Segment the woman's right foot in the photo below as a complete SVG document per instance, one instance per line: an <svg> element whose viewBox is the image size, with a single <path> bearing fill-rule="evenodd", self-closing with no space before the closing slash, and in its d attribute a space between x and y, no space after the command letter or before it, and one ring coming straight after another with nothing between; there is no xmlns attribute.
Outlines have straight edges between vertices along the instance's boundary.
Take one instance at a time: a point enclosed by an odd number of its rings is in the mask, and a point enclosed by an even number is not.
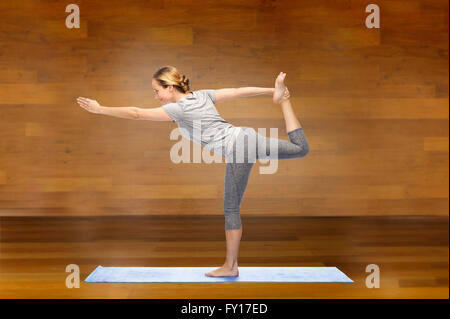
<svg viewBox="0 0 450 319"><path fill-rule="evenodd" d="M284 96L286 87L285 88L284 82L284 78L285 80L286 73L280 72L275 82L275 90L273 96L273 102L277 104L280 104Z"/></svg>
<svg viewBox="0 0 450 319"><path fill-rule="evenodd" d="M205 274L206 276L211 277L235 277L239 276L238 266L231 267L224 265L223 266L217 269Z"/></svg>

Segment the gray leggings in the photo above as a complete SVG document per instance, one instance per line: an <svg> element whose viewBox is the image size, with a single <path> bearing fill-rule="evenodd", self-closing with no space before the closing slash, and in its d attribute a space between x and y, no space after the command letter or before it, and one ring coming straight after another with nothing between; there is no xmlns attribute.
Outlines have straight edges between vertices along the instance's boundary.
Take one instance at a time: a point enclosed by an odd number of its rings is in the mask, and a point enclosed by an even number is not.
<svg viewBox="0 0 450 319"><path fill-rule="evenodd" d="M225 220L225 229L229 230L241 228L240 206L242 201L243 195L246 189L250 173L256 159L292 159L305 157L309 151L309 146L302 127L287 133L290 140L277 139L266 137L256 132L253 128L245 127L241 127L242 131L239 134L233 146L233 153L227 157L224 187L224 196L223 205ZM271 143L274 145L271 150ZM256 151L248 152L252 149ZM237 154L244 157L238 157Z"/></svg>

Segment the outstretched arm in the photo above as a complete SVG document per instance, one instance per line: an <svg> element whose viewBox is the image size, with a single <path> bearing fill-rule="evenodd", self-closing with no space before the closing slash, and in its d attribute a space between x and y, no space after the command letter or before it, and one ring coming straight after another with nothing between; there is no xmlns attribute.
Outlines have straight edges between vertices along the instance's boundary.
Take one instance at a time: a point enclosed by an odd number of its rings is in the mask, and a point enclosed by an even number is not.
<svg viewBox="0 0 450 319"><path fill-rule="evenodd" d="M147 108L143 108L132 106L119 107L115 107L101 106L96 100L92 100L84 97L80 97L76 100L80 106L91 113L107 115L118 117L125 119L134 120L140 120L163 121L172 121L172 119L162 107Z"/></svg>
<svg viewBox="0 0 450 319"><path fill-rule="evenodd" d="M77 103L83 108L92 113L112 116L122 118L136 120L168 121L173 121L169 115L162 107L150 108L128 107L110 107L102 106L95 100L90 99L82 97L77 98Z"/></svg>
<svg viewBox="0 0 450 319"><path fill-rule="evenodd" d="M260 95L273 95L275 88L248 87L242 87L238 88L228 88L215 90L216 98L216 103L233 98L242 97L246 97Z"/></svg>
<svg viewBox="0 0 450 319"><path fill-rule="evenodd" d="M78 97L77 102L81 107L92 113L113 116L128 119L137 119L138 115L138 108L134 107L110 107L102 106L95 100L90 99L82 97Z"/></svg>
<svg viewBox="0 0 450 319"><path fill-rule="evenodd" d="M98 114L107 115L120 118L137 120L138 118L138 108L136 107L114 107L100 106L97 112L96 113Z"/></svg>

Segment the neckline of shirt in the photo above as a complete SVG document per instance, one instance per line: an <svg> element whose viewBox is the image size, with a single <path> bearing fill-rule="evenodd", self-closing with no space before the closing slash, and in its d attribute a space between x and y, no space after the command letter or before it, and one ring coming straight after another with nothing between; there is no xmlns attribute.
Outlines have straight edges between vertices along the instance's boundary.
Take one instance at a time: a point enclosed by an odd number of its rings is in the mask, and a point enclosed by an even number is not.
<svg viewBox="0 0 450 319"><path fill-rule="evenodd" d="M177 103L185 99L191 99L195 98L194 92L192 91L189 92L193 95L192 96L188 96L184 97L181 99L177 101Z"/></svg>

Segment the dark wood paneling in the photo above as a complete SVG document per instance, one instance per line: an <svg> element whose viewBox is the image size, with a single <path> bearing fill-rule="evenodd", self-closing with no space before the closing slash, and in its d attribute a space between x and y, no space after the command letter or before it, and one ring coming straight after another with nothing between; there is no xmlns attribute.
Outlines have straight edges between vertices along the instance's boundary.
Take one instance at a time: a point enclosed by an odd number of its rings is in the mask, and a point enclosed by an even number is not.
<svg viewBox="0 0 450 319"><path fill-rule="evenodd" d="M173 64L190 77L193 89L251 86L273 86L275 76L281 71L286 72L294 108L310 144L311 153L301 160L279 161L276 175L260 175L255 164L242 205L242 214L278 216L448 215L448 121L449 115L448 0L380 0L381 29L368 29L364 26L367 1L290 1L286 0L216 1L140 0L78 1L81 11L81 28L68 30L64 25L67 1L27 1L1 0L0 5L0 137L0 216L109 215L143 215L166 214L222 215L224 164L175 164L170 161L170 131L176 127L172 122L134 121L89 114L75 103L77 95L98 99L103 105L153 107L158 106L151 90L151 75L160 65ZM268 97L251 97L216 105L223 117L235 125L279 129L279 137L287 139L281 109Z"/></svg>

